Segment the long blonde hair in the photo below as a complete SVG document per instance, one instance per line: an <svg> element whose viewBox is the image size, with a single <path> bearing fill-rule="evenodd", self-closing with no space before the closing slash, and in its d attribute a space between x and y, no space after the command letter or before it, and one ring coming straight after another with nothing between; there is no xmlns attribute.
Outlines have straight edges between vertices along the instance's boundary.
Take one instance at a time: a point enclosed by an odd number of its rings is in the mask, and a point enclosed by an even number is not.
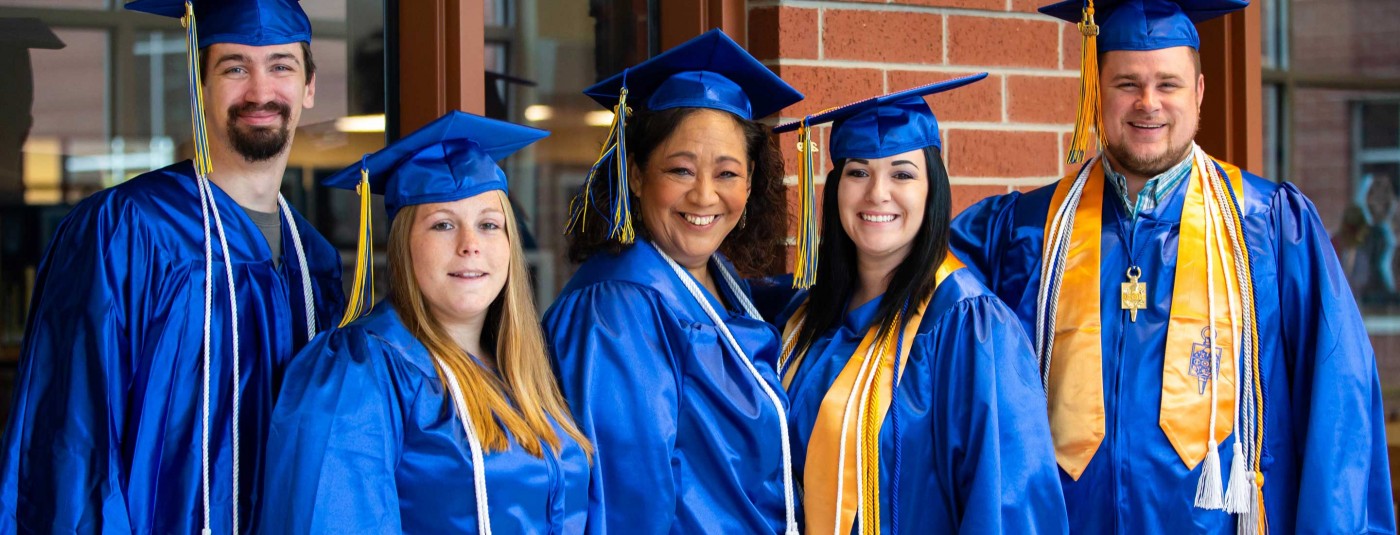
<svg viewBox="0 0 1400 535"><path fill-rule="evenodd" d="M499 377L472 361L472 357L451 338L429 309L413 270L410 236L418 206L409 206L399 211L392 224L388 241L388 262L391 290L389 297L404 325L433 355L440 379L446 383L442 365L451 370L461 382L465 404L486 452L504 451L509 448L507 432L529 453L536 457L543 457L542 443L548 444L557 457L561 451L559 439L550 421L550 416L591 457L592 447L574 423L554 378L535 307L517 222L507 195L497 191L504 214L511 253L506 283L501 293L489 307L481 335L483 348L494 346Z"/></svg>

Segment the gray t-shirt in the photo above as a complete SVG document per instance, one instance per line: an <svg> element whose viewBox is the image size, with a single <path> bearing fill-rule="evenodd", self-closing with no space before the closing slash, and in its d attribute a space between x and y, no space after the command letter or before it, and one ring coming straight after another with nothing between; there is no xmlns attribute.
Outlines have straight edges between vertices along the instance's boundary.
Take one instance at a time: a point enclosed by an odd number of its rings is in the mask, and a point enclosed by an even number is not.
<svg viewBox="0 0 1400 535"><path fill-rule="evenodd" d="M275 266L279 267L282 254L281 231L281 218L279 212L263 212L241 207L259 229L267 242Z"/></svg>

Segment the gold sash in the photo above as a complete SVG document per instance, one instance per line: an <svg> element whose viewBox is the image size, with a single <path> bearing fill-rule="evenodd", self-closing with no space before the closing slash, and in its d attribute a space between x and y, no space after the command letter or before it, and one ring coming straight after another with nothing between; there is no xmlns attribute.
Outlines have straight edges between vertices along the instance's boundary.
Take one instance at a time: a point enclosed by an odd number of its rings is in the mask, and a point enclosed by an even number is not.
<svg viewBox="0 0 1400 535"><path fill-rule="evenodd" d="M804 466L806 531L813 534L834 533L844 535L850 533L861 503L866 512L862 519L861 533L878 533L880 524L879 507L879 430L891 405L894 346L899 334L892 326L872 325L823 398L811 437ZM903 333L903 342L899 348L899 368L902 372L928 303L926 299L911 311ZM785 356L793 352L792 342L805 317L805 302L787 323L784 330ZM963 264L949 252L936 274L936 284L940 284ZM789 384L793 374L805 358L805 349L785 372L784 385ZM857 451L861 461L858 466Z"/></svg>
<svg viewBox="0 0 1400 535"><path fill-rule="evenodd" d="M1164 361L1159 425L1186 466L1192 469L1205 458L1209 434L1211 387L1216 389L1215 439L1222 442L1232 432L1236 390L1234 333L1230 317L1242 315L1239 286L1235 277L1234 251L1223 218L1234 218L1238 229L1242 218L1232 212L1220 214L1213 225L1207 225L1205 202L1215 202L1204 195L1202 168L1193 163L1182 215ZM1105 432L1103 390L1100 291L1103 173L1101 160L1094 163L1075 214L1059 296L1069 296L1060 300L1055 316L1055 336L1048 387L1050 421L1058 464L1077 481L1101 443ZM1209 286L1207 282L1207 232L1213 233L1210 273L1214 279L1215 295L1214 347L1219 385L1211 385L1213 378L1209 358ZM1076 177L1073 173L1059 182L1053 195L1046 226L1046 256L1050 248L1050 230L1056 210L1065 200ZM1238 168L1219 161L1237 198L1243 198L1243 180Z"/></svg>

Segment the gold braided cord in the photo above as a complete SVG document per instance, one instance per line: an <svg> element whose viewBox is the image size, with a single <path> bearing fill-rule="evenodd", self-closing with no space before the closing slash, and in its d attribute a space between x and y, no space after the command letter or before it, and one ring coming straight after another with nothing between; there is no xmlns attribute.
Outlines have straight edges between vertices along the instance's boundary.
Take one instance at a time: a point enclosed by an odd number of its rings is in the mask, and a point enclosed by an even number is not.
<svg viewBox="0 0 1400 535"><path fill-rule="evenodd" d="M861 465L862 490L860 516L862 534L875 535L880 534L880 486L879 465L880 458L879 435L882 422L878 412L881 405L878 398L879 388L870 388L867 395L861 401L864 422L860 431ZM902 311L895 316L890 325L885 326L878 338L872 355L876 360L872 365L872 374L868 384L880 384L885 360L893 353L890 349L896 342L903 315Z"/></svg>

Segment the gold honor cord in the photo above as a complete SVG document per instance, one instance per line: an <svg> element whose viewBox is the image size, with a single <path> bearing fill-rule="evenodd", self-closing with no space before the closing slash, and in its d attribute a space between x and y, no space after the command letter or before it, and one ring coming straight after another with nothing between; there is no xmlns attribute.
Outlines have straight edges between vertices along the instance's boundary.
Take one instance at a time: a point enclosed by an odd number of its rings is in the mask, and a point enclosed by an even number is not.
<svg viewBox="0 0 1400 535"><path fill-rule="evenodd" d="M1100 120L1099 68L1097 58L1097 37L1099 30L1094 18L1095 10L1093 0L1089 0L1083 10L1081 22L1077 25L1083 37L1081 59L1080 101L1075 126L1066 160L1067 163L1076 163L1083 160L1089 149L1092 127L1094 139L1102 133Z"/></svg>
<svg viewBox="0 0 1400 535"><path fill-rule="evenodd" d="M190 99L195 156L194 160L196 174L200 177L205 177L212 173L212 163L210 157L206 131L206 123L203 111L202 78L200 70L197 31L192 2L188 0L185 3L185 14L181 19L182 25L186 28L187 76L190 87Z"/></svg>
<svg viewBox="0 0 1400 535"><path fill-rule="evenodd" d="M808 123L812 116L807 116L801 121L798 131L798 148L800 155L798 162L798 183L800 226L796 238L796 246L793 287L799 289L809 289L815 282L817 271L817 260L819 241L816 213L813 154L819 150L811 138L811 127Z"/></svg>
<svg viewBox="0 0 1400 535"><path fill-rule="evenodd" d="M344 327L367 312L373 305L375 297L374 292L373 259L373 233L371 203L371 191L367 166L362 159L361 180L356 189L360 199L360 219L355 271L350 298L339 326ZM368 292L368 299L364 296Z"/></svg>

